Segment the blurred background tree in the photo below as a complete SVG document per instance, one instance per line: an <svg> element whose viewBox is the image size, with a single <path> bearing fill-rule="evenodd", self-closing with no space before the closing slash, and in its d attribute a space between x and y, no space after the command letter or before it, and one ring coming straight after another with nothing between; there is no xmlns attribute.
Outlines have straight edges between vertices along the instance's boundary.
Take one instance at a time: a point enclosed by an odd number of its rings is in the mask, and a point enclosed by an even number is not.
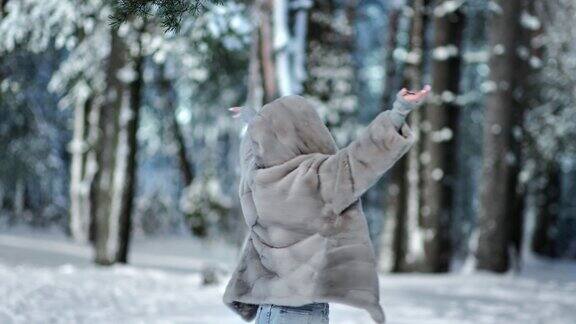
<svg viewBox="0 0 576 324"><path fill-rule="evenodd" d="M0 28L0 226L9 229L21 225L64 229L74 240L94 245L96 263L108 265L128 261L130 237L186 235L203 240L223 240L239 246L246 232L237 196L239 138L243 128L228 117L225 108L246 104L256 108L282 95L299 94L312 100L340 146L346 145L381 111L389 108L400 87L418 88L429 82L434 93L427 106L411 117L409 122L420 139L407 156L363 198L371 235L383 271L448 272L456 265L498 272L520 268L522 258L534 253L553 258L576 258L576 208L572 198L576 191L574 132L576 124L576 53L570 23L576 13L574 3L564 0L465 1L453 0L264 0L246 1L84 0L80 1L2 0Z"/></svg>

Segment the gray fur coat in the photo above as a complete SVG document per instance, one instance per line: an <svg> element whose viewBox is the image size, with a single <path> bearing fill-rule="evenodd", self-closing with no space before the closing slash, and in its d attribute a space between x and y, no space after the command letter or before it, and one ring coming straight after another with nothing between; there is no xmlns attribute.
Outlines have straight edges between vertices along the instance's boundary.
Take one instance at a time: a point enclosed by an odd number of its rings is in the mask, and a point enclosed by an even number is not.
<svg viewBox="0 0 576 324"><path fill-rule="evenodd" d="M377 323L383 323L385 319L379 300L379 290L375 256L368 234L367 222L363 213L360 198L397 160L405 154L414 142L412 133L406 124L399 133L390 122L388 111L380 113L370 124L361 136L343 149L338 149L330 133L308 100L298 96L286 96L265 105L250 123L241 145L241 162L242 174L239 191L243 214L249 230L239 262L226 288L223 301L247 321L254 319L259 304L269 304L297 306L314 302L337 302L365 309Z"/></svg>

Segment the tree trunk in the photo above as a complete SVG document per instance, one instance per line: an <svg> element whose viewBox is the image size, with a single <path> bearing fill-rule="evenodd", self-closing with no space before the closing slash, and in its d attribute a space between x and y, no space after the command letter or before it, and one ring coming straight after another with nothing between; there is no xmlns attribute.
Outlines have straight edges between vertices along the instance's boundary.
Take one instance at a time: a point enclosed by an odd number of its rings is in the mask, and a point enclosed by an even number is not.
<svg viewBox="0 0 576 324"><path fill-rule="evenodd" d="M183 183L187 186L191 184L194 179L194 171L191 163L188 158L188 151L185 142L181 127L176 117L176 113L172 113L170 119L172 127L173 136L177 146L177 152L178 158L179 168L181 172Z"/></svg>
<svg viewBox="0 0 576 324"><path fill-rule="evenodd" d="M385 218L381 236L381 243L379 263L382 270L393 272L400 272L402 268L402 261L404 260L406 245L406 203L404 173L405 175L405 159L401 159L389 172L384 196ZM394 59L394 52L399 46L398 41L398 35L401 31L401 20L405 18L402 14L404 2L389 9L385 59L385 81L382 99L382 107L391 107L391 103L395 100L396 91L400 88L402 82L400 77L403 71L401 64Z"/></svg>
<svg viewBox="0 0 576 324"><path fill-rule="evenodd" d="M14 194L14 199L13 210L14 220L23 220L25 216L24 213L26 209L26 184L23 179L19 177L16 181L15 185Z"/></svg>
<svg viewBox="0 0 576 324"><path fill-rule="evenodd" d="M519 248L525 251L531 251L541 256L554 257L559 257L554 233L557 229L558 222L561 214L562 192L562 170L558 160L545 158L537 149L536 143L538 134L526 131L527 136L526 143L527 151L526 155L530 155L537 160L537 168L533 180L524 184L525 191L534 197L534 213L529 213L533 218L532 223L529 219L525 223L533 226L525 226L521 238L523 244ZM532 94L529 98L530 102L529 108L540 105L546 100L541 97L542 76L539 64L535 66L528 63L532 59L540 61L545 60L546 43L534 42L544 36L543 24L538 24L526 30L524 42L529 49L528 56L524 58L524 66L530 75L529 90L525 92ZM529 15L537 17L541 21L545 21L547 17L543 14L544 8L537 10L535 1L529 1L526 10Z"/></svg>
<svg viewBox="0 0 576 324"><path fill-rule="evenodd" d="M260 57L260 33L257 28L252 31L251 39L249 63L248 80L247 98L246 102L248 106L257 109L263 105L264 96L264 92L262 78L262 67ZM252 9L251 17L256 20L259 19L260 13L260 9L256 3Z"/></svg>
<svg viewBox="0 0 576 324"><path fill-rule="evenodd" d="M425 234L422 228L423 220L421 216L421 208L422 166L420 160L423 147L422 141L418 141L400 163L405 163L404 184L399 188L406 192L399 195L405 197L406 211L405 219L406 247L405 254L399 264L402 265L400 271L418 271L425 270L423 247ZM410 53L405 71L405 80L409 88L416 89L422 86L424 67L423 55L426 50L426 44L425 31L428 26L428 20L426 9L429 4L429 0L412 0L413 14L410 35ZM416 137L421 137L422 130L421 111L417 109L410 114L408 122Z"/></svg>
<svg viewBox="0 0 576 324"><path fill-rule="evenodd" d="M293 82L292 88L294 93L299 94L303 93L303 84L307 78L306 63L306 46L308 30L308 12L312 4L312 0L305 0L307 1L291 2L292 8L296 11L294 21L295 19L294 26L294 56L293 60L294 62L292 83Z"/></svg>
<svg viewBox="0 0 576 324"><path fill-rule="evenodd" d="M70 217L69 222L71 237L78 242L88 242L90 235L90 227L92 223L90 216L90 189L92 188L87 168L89 147L89 119L91 108L94 102L93 97L90 97L82 104L75 107L74 114L73 138L69 148L71 155L70 197Z"/></svg>
<svg viewBox="0 0 576 324"><path fill-rule="evenodd" d="M97 170L95 176L94 198L91 210L95 221L95 262L104 265L116 263L117 251L117 243L119 239L119 221L112 219L112 204L114 200L114 183L117 178L116 171L116 160L119 132L119 117L125 95L123 84L117 77L118 72L125 64L125 46L116 32L111 31L111 46L106 74L107 87L105 95L105 101L103 107L99 107L98 126L100 133L97 140L96 155Z"/></svg>
<svg viewBox="0 0 576 324"><path fill-rule="evenodd" d="M424 111L426 127L424 138L424 170L422 194L423 204L421 211L424 228L428 234L425 239L424 246L425 270L429 272L448 272L451 255L451 229L453 205L453 186L455 181L456 167L456 139L459 108L455 101L455 97L459 91L461 54L461 45L464 17L460 9L450 13L434 15L434 45L431 72L433 101ZM445 0L436 2L437 9L449 0ZM449 94L450 98L444 98L444 94Z"/></svg>
<svg viewBox="0 0 576 324"><path fill-rule="evenodd" d="M394 51L397 47L397 35L400 30L400 21L402 17L402 6L397 6L389 9L388 20L388 33L386 43L385 64L385 81L383 95L383 107L390 107L391 103L394 101L396 92L399 85L398 80L399 71L395 60L394 59Z"/></svg>
<svg viewBox="0 0 576 324"><path fill-rule="evenodd" d="M394 236L390 238L382 238L389 242L391 257L383 255L382 262L388 259L386 267L393 272L401 272L421 270L423 257L420 252L423 244L423 234L420 228L421 220L419 216L420 205L421 167L419 160L421 152L421 144L417 142L407 155L398 161L390 173L386 199L387 227L386 233ZM387 70L386 85L387 89L384 95L384 99L393 102L397 92L402 85L413 89L421 87L424 70L423 54L425 50L425 32L428 20L426 10L429 0L412 0L410 4L411 10L408 42L404 45L408 53L402 62L401 71ZM421 132L420 123L420 111L412 112L408 122L416 136ZM391 25L391 29L388 42L394 46L396 36L391 34L400 29ZM403 78L402 82L397 82L394 74L398 75L402 74ZM390 23L395 24L395 13L391 12ZM394 57L388 57L389 63ZM388 253L384 248L382 253Z"/></svg>
<svg viewBox="0 0 576 324"><path fill-rule="evenodd" d="M176 95L172 89L171 81L165 76L164 67L160 68L160 80L159 85L162 109L169 114L169 127L177 147L177 156L179 168L184 187L191 184L194 178L194 171L191 163L188 157L188 152L182 131L182 129L177 119L176 110Z"/></svg>
<svg viewBox="0 0 576 324"><path fill-rule="evenodd" d="M310 10L308 26L307 63L308 78L304 84L306 94L314 98L335 114L339 114L339 118L328 118L327 125L335 130L348 118L352 116L351 112L357 108L357 96L355 92L356 78L356 67L353 55L355 48L354 25L356 4L354 0L339 1L329 0L314 1L313 6Z"/></svg>
<svg viewBox="0 0 576 324"><path fill-rule="evenodd" d="M536 212L536 221L531 243L532 250L537 254L548 257L559 257L555 244L554 231L560 216L561 208L561 180L562 174L559 166L557 162L550 162L547 167L543 175L543 184L538 187L536 194L537 199Z"/></svg>
<svg viewBox="0 0 576 324"><path fill-rule="evenodd" d="M294 94L292 76L293 78L293 69L290 60L290 44L291 36L289 18L289 11L288 0L274 0L272 5L273 19L273 51L275 59L276 73L276 78L278 86L278 92L279 96L284 96Z"/></svg>
<svg viewBox="0 0 576 324"><path fill-rule="evenodd" d="M406 173L406 159L401 159L393 168L390 173L389 182L386 189L386 216L385 231L382 239L389 242L390 249L382 249L381 261L385 270L392 272L402 272L405 267L405 261L407 245L407 229L406 225L407 205L405 173ZM390 255L385 254L390 253Z"/></svg>
<svg viewBox="0 0 576 324"><path fill-rule="evenodd" d="M137 132L141 102L141 94L143 83L143 58L141 52L141 44L138 43L139 53L133 60L134 77L128 84L124 84L118 77L119 71L127 64L128 54L127 47L116 31L111 31L111 46L106 75L107 86L104 104L98 111L97 122L99 134L95 151L97 170L94 176L93 208L91 208L95 222L95 262L104 265L108 265L118 262L127 263L131 226L131 222L136 183Z"/></svg>
<svg viewBox="0 0 576 324"><path fill-rule="evenodd" d="M519 163L518 145L513 137L513 131L521 122L521 109L514 97L518 83L516 77L520 63L517 53L517 48L520 39L521 29L519 22L521 10L521 0L499 0L495 2L502 10L493 16L488 28L489 45L493 54L489 62L490 70L490 82L495 88L487 96L484 133L482 182L480 196L480 208L478 224L479 232L478 245L476 253L476 265L477 269L499 272L506 272L510 266L510 248L513 248L511 237L511 215L520 198L516 193L518 178L518 169L515 164Z"/></svg>
<svg viewBox="0 0 576 324"><path fill-rule="evenodd" d="M260 55L261 69L264 93L264 102L267 103L277 98L279 94L278 91L278 86L276 78L276 68L274 62L273 29L271 20L273 8L273 0L257 0L256 2L259 12L259 32Z"/></svg>
<svg viewBox="0 0 576 324"><path fill-rule="evenodd" d="M137 181L137 151L138 147L137 138L137 132L139 124L143 83L143 69L144 59L142 55L141 43L138 41L139 53L134 59L135 78L129 83L129 105L123 105L124 116L121 113L120 126L120 140L118 153L123 161L119 161L117 168L123 168L117 172L124 175L124 180L118 183L118 190L121 194L119 222L119 244L117 254L117 261L121 263L127 263L132 223L132 217ZM123 153L122 147L126 149Z"/></svg>
<svg viewBox="0 0 576 324"><path fill-rule="evenodd" d="M509 215L510 221L509 233L511 260L511 265L516 272L520 271L525 228L525 214L527 195L527 183L520 181L520 173L522 169L523 162L526 158L526 143L530 142L530 138L526 135L528 131L523 122L525 112L533 106L539 89L541 85L536 73L538 69L530 64L530 60L534 57L541 59L542 47L535 47L532 41L541 35L542 31L540 26L523 26L521 23L517 54L518 66L515 70L514 76L519 92L515 94L519 109L514 109L512 118L515 123L511 137L512 150L516 157L516 162L510 165L511 173L515 175L515 179L508 188L510 196L515 197L512 202L511 211ZM534 0L522 0L521 5L521 12L533 16L537 16Z"/></svg>

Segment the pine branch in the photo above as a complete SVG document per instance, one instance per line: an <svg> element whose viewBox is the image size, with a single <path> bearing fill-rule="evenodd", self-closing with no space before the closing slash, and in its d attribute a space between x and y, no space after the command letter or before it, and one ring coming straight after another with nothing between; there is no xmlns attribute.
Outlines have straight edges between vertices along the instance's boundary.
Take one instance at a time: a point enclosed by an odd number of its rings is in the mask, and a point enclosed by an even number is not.
<svg viewBox="0 0 576 324"><path fill-rule="evenodd" d="M160 20L162 26L168 31L178 31L185 15L191 15L196 16L205 10L208 4L222 4L223 0L110 0L114 9L114 14L110 15L111 24L114 28L118 28L123 23L127 21L132 16L139 16L145 18L149 16L157 16Z"/></svg>

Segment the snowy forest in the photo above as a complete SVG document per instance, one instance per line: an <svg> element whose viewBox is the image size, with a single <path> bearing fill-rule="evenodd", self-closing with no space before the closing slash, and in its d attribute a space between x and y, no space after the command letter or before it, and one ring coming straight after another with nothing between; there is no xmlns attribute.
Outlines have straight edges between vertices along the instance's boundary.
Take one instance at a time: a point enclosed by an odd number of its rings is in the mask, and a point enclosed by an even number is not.
<svg viewBox="0 0 576 324"><path fill-rule="evenodd" d="M416 145L361 198L377 260L382 303L390 323L576 323L576 0L314 0L0 0L0 323L175 323L243 323L221 303L221 295L247 233L238 195L240 166L239 145L246 128L226 110L240 105L257 109L277 98L297 93L311 101L341 148L349 143L382 111L389 110L400 88L419 89L430 83L431 96L407 121L416 135ZM370 323L370 318L357 310L336 304L329 315L332 323Z"/></svg>

